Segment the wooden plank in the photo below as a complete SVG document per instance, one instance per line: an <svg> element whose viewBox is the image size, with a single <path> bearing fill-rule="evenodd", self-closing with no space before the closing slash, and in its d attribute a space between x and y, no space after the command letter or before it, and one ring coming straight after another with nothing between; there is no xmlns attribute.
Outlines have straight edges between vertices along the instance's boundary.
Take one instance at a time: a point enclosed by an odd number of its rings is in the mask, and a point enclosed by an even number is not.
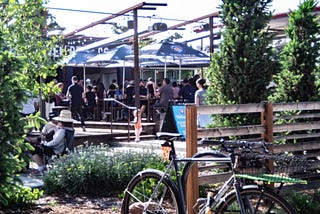
<svg viewBox="0 0 320 214"><path fill-rule="evenodd" d="M301 102L297 103L274 103L273 106L273 110L274 112L287 111L291 111L308 110L320 110L320 102Z"/></svg>
<svg viewBox="0 0 320 214"><path fill-rule="evenodd" d="M222 173L210 175L203 175L199 176L198 181L199 181L199 185L210 184L214 184L222 182L225 182L229 177L230 179L231 173L232 172L227 172L229 173Z"/></svg>
<svg viewBox="0 0 320 214"><path fill-rule="evenodd" d="M309 134L294 134L282 136L281 135L277 136L278 135L274 136L275 141L276 140L283 140L300 139L305 139L314 138L318 138L320 137L320 133L309 133L311 134L307 133Z"/></svg>
<svg viewBox="0 0 320 214"><path fill-rule="evenodd" d="M275 143L274 147L274 151L275 153L288 152L294 152L303 151L316 150L320 149L320 143L317 141L313 142L303 142L292 144L288 144L276 145Z"/></svg>
<svg viewBox="0 0 320 214"><path fill-rule="evenodd" d="M199 106L198 109L198 114L230 114L249 113L259 113L263 111L264 111L264 104L262 103L256 103L254 104L247 104L227 105L217 105L203 106Z"/></svg>
<svg viewBox="0 0 320 214"><path fill-rule="evenodd" d="M320 122L318 121L311 121L313 122L300 123L288 124L274 125L274 133L285 132L295 131L310 130L316 130L320 129Z"/></svg>
<svg viewBox="0 0 320 214"><path fill-rule="evenodd" d="M274 121L281 119L287 119L285 120L296 119L309 119L320 118L320 113L309 113L311 114L307 114L291 115L275 116L274 117Z"/></svg>
<svg viewBox="0 0 320 214"><path fill-rule="evenodd" d="M260 134L264 132L264 127L261 125L254 125L250 126L246 126L232 127L227 127L202 129L198 129L198 138L216 138L230 136L235 136L252 135L257 134L262 135Z"/></svg>

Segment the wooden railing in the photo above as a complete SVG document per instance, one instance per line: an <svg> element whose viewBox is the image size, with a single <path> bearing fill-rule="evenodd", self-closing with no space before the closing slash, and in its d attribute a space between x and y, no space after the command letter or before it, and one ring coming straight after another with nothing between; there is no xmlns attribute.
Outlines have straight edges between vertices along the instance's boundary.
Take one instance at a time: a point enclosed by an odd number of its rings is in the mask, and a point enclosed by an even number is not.
<svg viewBox="0 0 320 214"><path fill-rule="evenodd" d="M199 146L197 143L199 138L222 138L237 137L241 139L254 140L258 140L268 142L275 142L272 149L276 154L284 151L302 154L310 158L318 158L320 155L320 102L283 103L276 103L264 102L255 104L225 105L200 106L190 105L186 105L186 156L190 157L197 152ZM244 126L220 127L197 129L197 116L201 114L219 115L246 114L256 114L260 114L260 124L249 124ZM193 191L187 191L187 209L192 210L191 206L199 196L197 194L199 182L201 184L223 181L227 176L222 174L214 178L210 177L202 177L198 178L198 168L194 168L189 176L188 181L187 188ZM290 114L284 114L284 112L290 112ZM320 169L319 164L315 167ZM278 145L277 142L283 142Z"/></svg>

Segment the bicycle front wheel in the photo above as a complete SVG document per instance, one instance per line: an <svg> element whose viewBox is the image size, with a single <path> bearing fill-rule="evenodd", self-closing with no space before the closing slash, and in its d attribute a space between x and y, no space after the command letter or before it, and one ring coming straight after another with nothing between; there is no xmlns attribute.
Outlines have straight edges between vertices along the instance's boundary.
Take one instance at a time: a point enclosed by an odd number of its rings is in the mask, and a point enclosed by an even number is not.
<svg viewBox="0 0 320 214"><path fill-rule="evenodd" d="M241 198L243 202L245 210L245 213L256 214L271 214L275 213L280 214L297 214L296 210L284 199L280 196L270 191L266 190L261 190L257 188L247 188L249 189L244 189L240 191ZM221 214L241 213L240 208L235 192L231 193L225 199L219 206L216 213Z"/></svg>
<svg viewBox="0 0 320 214"><path fill-rule="evenodd" d="M176 185L159 170L144 170L146 171L139 172L129 183L125 191L124 200L123 198L121 213L124 214L136 213L165 214L181 214L183 207L181 203Z"/></svg>

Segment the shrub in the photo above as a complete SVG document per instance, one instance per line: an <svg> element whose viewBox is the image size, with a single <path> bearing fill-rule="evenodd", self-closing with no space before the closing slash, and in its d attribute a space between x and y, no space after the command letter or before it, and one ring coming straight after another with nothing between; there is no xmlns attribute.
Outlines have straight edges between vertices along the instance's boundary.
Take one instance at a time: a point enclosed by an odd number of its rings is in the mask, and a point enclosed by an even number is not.
<svg viewBox="0 0 320 214"><path fill-rule="evenodd" d="M288 201L292 204L294 205L298 212L299 213L320 213L320 194L319 190L317 190L313 193L307 193L293 192L288 195Z"/></svg>
<svg viewBox="0 0 320 214"><path fill-rule="evenodd" d="M0 207L4 207L11 206L11 207L15 206L25 206L26 204L30 204L34 201L38 199L43 193L44 192L38 189L33 189L33 190L29 187L22 186L18 184L13 184L9 186L2 185L0 186L5 193L6 191L6 203L1 205L0 206Z"/></svg>
<svg viewBox="0 0 320 214"><path fill-rule="evenodd" d="M87 194L94 194L109 195L123 191L130 180L137 172L146 168L150 168L151 165L156 165L163 161L161 157L153 152L146 151L142 152L122 151L115 151L103 145L97 146L89 146L79 147L71 154L60 158L56 160L44 178L44 188L47 193Z"/></svg>

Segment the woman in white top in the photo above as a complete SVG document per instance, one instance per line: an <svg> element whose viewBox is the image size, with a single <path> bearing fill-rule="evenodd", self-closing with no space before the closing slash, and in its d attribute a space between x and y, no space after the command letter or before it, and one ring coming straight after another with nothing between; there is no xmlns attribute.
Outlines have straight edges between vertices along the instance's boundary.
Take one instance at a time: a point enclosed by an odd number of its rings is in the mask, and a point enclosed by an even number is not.
<svg viewBox="0 0 320 214"><path fill-rule="evenodd" d="M195 104L200 105L205 105L206 103L206 96L205 98L206 92L205 86L206 80L201 78L196 81L196 86L197 84L198 89L195 93Z"/></svg>

